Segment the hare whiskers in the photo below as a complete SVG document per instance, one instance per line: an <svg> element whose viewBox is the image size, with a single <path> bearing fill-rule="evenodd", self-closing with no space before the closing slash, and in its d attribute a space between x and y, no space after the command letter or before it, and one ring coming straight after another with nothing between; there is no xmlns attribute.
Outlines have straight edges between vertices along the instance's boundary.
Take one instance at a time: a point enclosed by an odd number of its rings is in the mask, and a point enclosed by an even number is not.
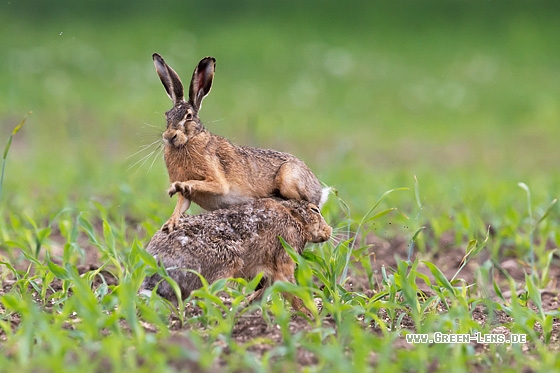
<svg viewBox="0 0 560 373"><path fill-rule="evenodd" d="M160 141L160 139L157 139L152 142L153 143L141 145L139 147L140 149L127 157L127 159L129 159L142 152L154 145L159 146L157 147L161 146L163 147Z"/></svg>
<svg viewBox="0 0 560 373"><path fill-rule="evenodd" d="M161 143L159 146L158 144L158 149L157 153L153 158L152 162L149 167L147 172L151 171L156 160L160 159L160 157L163 152L164 147L163 146Z"/></svg>
<svg viewBox="0 0 560 373"><path fill-rule="evenodd" d="M127 168L127 172L131 170L138 165L139 165L135 172L142 168L152 155L155 155L152 162L152 166L156 159L158 159L159 154L163 151L163 146L160 140L158 139L149 144L144 145L140 146L140 150L137 151L131 155L126 158L128 159L132 158L141 153L146 151L155 146L155 149L152 150L133 163ZM149 171L151 169L150 165Z"/></svg>

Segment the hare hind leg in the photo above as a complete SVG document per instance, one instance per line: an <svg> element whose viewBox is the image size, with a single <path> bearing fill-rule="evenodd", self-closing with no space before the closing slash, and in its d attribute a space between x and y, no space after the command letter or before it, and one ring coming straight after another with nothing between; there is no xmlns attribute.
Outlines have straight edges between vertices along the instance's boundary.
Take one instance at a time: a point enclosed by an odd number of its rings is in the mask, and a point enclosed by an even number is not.
<svg viewBox="0 0 560 373"><path fill-rule="evenodd" d="M295 265L293 262L290 264L285 264L281 265L281 269L275 273L272 279L272 282L279 281L291 282L295 284L295 279L293 275L295 269ZM312 312L306 307L301 299L291 293L281 292L285 299L289 301L295 311L303 312L311 321L314 318ZM271 280L263 278L264 282L261 287L246 298L248 304L261 299L266 289L271 285Z"/></svg>
<svg viewBox="0 0 560 373"><path fill-rule="evenodd" d="M290 161L283 164L279 169L275 179L280 195L287 199L291 199L304 200L318 205L320 203L322 195L322 191L320 183L312 172L307 167L303 162Z"/></svg>
<svg viewBox="0 0 560 373"><path fill-rule="evenodd" d="M261 300L261 299L264 294L264 292L267 288L270 285L268 279L263 278L264 282L261 287L257 289L251 294L246 297L246 300L248 304L252 303L252 302Z"/></svg>
<svg viewBox="0 0 560 373"><path fill-rule="evenodd" d="M295 264L290 258L290 263L284 263L279 265L278 271L274 276L274 281L282 281L289 282L295 284L294 272L295 268ZM305 306L302 300L298 297L290 293L286 292L281 292L285 299L289 301L295 311L301 312L307 316L310 320L314 319L312 312Z"/></svg>

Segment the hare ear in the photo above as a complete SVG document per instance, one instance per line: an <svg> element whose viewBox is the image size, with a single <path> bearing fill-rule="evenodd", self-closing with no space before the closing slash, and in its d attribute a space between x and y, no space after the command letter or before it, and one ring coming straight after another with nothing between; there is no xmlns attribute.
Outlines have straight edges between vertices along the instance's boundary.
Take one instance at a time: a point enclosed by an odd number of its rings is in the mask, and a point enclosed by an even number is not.
<svg viewBox="0 0 560 373"><path fill-rule="evenodd" d="M168 95L172 100L175 105L179 103L184 101L183 85L178 75L171 67L167 65L162 57L158 54L154 52L153 56L154 65L164 87Z"/></svg>
<svg viewBox="0 0 560 373"><path fill-rule="evenodd" d="M215 69L215 59L212 57L204 57L199 63L195 70L194 70L189 90L189 98L190 102L198 112L200 109L202 101L211 90Z"/></svg>

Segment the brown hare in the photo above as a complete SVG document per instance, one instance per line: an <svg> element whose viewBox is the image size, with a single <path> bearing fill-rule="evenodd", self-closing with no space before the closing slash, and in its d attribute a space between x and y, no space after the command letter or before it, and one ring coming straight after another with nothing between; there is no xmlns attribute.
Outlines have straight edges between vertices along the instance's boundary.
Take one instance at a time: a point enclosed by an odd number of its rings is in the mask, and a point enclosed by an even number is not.
<svg viewBox="0 0 560 373"><path fill-rule="evenodd" d="M183 85L178 75L164 60L159 54L153 54L153 59L156 70L167 93L173 102L173 108L166 112L167 128L163 134L164 156L171 184L167 194L171 196L178 194L177 204L171 217L163 227L171 232L177 224L180 217L189 207L192 200L204 209L210 211L246 202L255 198L272 197L305 200L320 206L326 200L329 188L322 189L320 182L304 162L290 154L273 150L239 146L233 144L225 138L210 133L202 124L198 115L203 100L211 90L215 69L215 59L211 57L203 58L194 70L190 84L187 101L185 100Z"/></svg>
<svg viewBox="0 0 560 373"><path fill-rule="evenodd" d="M264 198L202 214L185 216L181 218L175 230L171 232L160 230L153 236L146 250L164 265L169 276L174 279L180 288L182 297L186 298L192 291L202 286L200 278L188 269L197 271L210 283L222 278L239 277L249 280L264 271L264 285L249 297L249 301L260 298L266 287L277 280L294 282L294 274L295 264L281 244L280 236L301 255L307 242L323 242L329 240L333 230L325 221L316 205L302 200L280 200L269 198ZM157 293L164 298L176 301L175 293L169 284L156 274L144 280L143 289L150 291L157 285ZM287 294L287 298L295 309L311 315L300 299Z"/></svg>

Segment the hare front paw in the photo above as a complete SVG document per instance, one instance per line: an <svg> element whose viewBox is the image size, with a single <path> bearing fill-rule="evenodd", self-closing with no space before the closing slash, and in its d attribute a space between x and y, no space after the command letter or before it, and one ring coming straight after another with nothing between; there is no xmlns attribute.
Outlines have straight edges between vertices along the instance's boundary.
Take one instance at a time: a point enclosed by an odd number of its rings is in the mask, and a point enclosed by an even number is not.
<svg viewBox="0 0 560 373"><path fill-rule="evenodd" d="M191 191L191 187L188 183L184 182L175 182L173 183L172 183L170 188L167 191L170 197L177 193L181 193L185 198L189 198Z"/></svg>

